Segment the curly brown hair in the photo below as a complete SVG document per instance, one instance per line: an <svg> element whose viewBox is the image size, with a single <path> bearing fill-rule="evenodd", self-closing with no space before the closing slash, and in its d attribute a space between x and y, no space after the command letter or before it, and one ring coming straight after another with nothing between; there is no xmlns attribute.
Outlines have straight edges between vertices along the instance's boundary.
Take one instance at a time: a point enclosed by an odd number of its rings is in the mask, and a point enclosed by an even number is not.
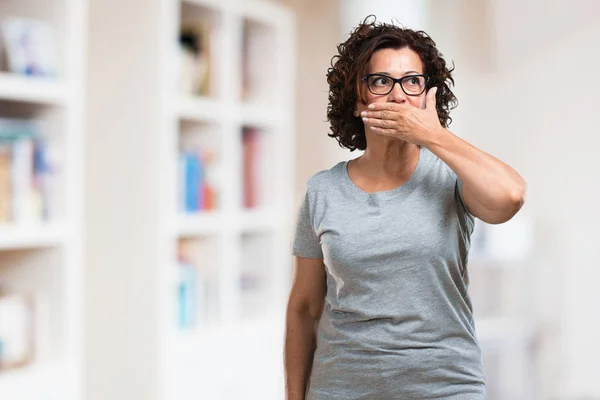
<svg viewBox="0 0 600 400"><path fill-rule="evenodd" d="M327 114L331 127L330 137L336 138L340 146L352 150L365 150L367 145L362 118L353 116L358 98L364 105L366 102L361 93L361 82L373 53L379 50L389 48L399 49L408 47L418 54L424 66L424 73L428 78L426 90L437 86L436 107L441 125L447 127L452 121L449 114L459 103L449 87L455 84L451 74L455 67L448 68L442 55L436 47L435 42L424 31L416 31L391 24L377 22L375 15L369 15L353 31L347 40L337 46L338 54L332 58L330 67L327 72L327 81L329 85L329 102Z"/></svg>

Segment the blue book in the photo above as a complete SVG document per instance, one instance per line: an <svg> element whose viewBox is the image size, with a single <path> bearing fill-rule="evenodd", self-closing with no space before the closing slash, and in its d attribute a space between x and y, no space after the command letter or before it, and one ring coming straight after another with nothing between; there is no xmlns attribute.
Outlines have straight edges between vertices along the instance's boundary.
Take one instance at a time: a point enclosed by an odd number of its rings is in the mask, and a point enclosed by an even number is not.
<svg viewBox="0 0 600 400"><path fill-rule="evenodd" d="M198 185L200 177L200 167L199 162L194 153L186 152L185 157L185 212L195 212L198 208Z"/></svg>
<svg viewBox="0 0 600 400"><path fill-rule="evenodd" d="M197 206L197 210L205 210L205 202L204 183L206 171L206 166L203 157L199 154L195 154L198 161L199 171L199 175L197 185L198 199Z"/></svg>
<svg viewBox="0 0 600 400"><path fill-rule="evenodd" d="M184 153L180 152L178 158L178 164L177 187L177 195L178 193L177 202L178 212L186 212L186 161L187 163L186 157Z"/></svg>
<svg viewBox="0 0 600 400"><path fill-rule="evenodd" d="M192 328L196 325L197 299L197 276L195 268L192 264L180 261L178 266L179 270L178 301L178 323L180 329L187 329Z"/></svg>
<svg viewBox="0 0 600 400"><path fill-rule="evenodd" d="M51 169L47 157L47 146L45 140L39 138L34 144L34 184L41 197L40 211L40 216L43 220L47 220L50 216L49 209L49 203L48 198L50 194L50 186L49 188L50 181Z"/></svg>

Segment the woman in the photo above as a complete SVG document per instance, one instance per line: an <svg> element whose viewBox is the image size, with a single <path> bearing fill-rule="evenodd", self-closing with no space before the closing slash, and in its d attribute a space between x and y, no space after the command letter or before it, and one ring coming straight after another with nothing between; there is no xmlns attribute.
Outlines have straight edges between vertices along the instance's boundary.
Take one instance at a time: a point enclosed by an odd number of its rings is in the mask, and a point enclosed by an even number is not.
<svg viewBox="0 0 600 400"><path fill-rule="evenodd" d="M457 103L451 90L452 76L434 42L424 33L366 19L339 48L327 75L330 88L328 115L333 136L343 148L365 150L362 156L311 176L299 215L292 248L295 259L294 279L287 310L285 357L287 400L424 399L485 400L486 394L480 351L476 338L468 287L467 256L475 217L494 225L511 219L524 204L526 184L520 175L507 165L449 132L449 112Z"/></svg>

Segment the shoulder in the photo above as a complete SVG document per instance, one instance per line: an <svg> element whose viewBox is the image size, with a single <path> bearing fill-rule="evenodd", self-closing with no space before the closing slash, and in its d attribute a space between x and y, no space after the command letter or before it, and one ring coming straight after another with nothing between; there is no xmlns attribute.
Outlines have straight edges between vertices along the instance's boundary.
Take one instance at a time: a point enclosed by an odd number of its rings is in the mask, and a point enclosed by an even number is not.
<svg viewBox="0 0 600 400"><path fill-rule="evenodd" d="M307 191L310 193L325 191L324 190L331 187L334 183L339 182L340 175L343 173L343 169L347 163L345 161L341 161L336 164L329 169L321 170L317 172L310 177L307 182Z"/></svg>
<svg viewBox="0 0 600 400"><path fill-rule="evenodd" d="M455 183L457 179L457 176L453 170L441 159L428 149L425 147L423 147L423 155L428 159L428 163L430 166L428 176L433 179L438 180L436 181Z"/></svg>
<svg viewBox="0 0 600 400"><path fill-rule="evenodd" d="M435 188L437 194L453 202L463 227L468 234L473 231L474 221L474 217L468 209L462 196L462 182L456 173L442 160L429 150L425 149L427 156L431 158L432 167L427 176L429 186Z"/></svg>

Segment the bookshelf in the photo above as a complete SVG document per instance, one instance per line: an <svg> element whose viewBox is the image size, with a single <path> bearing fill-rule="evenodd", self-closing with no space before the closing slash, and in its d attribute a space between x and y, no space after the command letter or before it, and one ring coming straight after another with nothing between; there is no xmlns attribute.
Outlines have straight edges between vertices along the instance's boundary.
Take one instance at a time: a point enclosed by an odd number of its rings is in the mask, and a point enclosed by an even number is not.
<svg viewBox="0 0 600 400"><path fill-rule="evenodd" d="M45 223L40 223L36 226L23 226L19 224L5 224L0 227L0 250L33 249L39 248L61 246L68 242L66 225L58 223L47 222Z"/></svg>
<svg viewBox="0 0 600 400"><path fill-rule="evenodd" d="M0 331L4 354L0 356L0 399L36 400L55 399L76 400L82 397L83 267L82 263L83 135L83 79L86 0L9 0L0 2L0 25L15 19L32 21L51 32L52 46L47 48L55 66L53 75L37 76L19 74L10 68L6 53L8 40L6 34L0 34L0 136L6 154L10 154L8 168L11 177L10 184L5 180L2 202L11 206L0 224ZM34 125L35 136L7 139L7 120ZM26 329L7 333L6 325L21 326L19 318L13 319L16 305L23 304L27 302ZM23 342L32 347L24 361L10 363L11 349L18 348ZM43 156L48 169L43 172L22 169L32 158ZM26 160L25 164L16 164L18 160ZM25 342L22 334L30 337Z"/></svg>
<svg viewBox="0 0 600 400"><path fill-rule="evenodd" d="M159 316L161 399L189 399L201 397L215 399L279 399L283 397L282 356L285 308L291 265L289 253L290 221L293 215L293 170L294 32L294 14L284 6L266 1L162 0L161 85L161 169L159 211L164 229L160 229ZM190 53L182 54L179 38L190 49L198 49L195 65L208 73L195 80L189 66ZM197 86L182 86L182 76ZM192 155L199 154L200 168Z"/></svg>
<svg viewBox="0 0 600 400"><path fill-rule="evenodd" d="M26 77L6 72L0 72L0 98L4 101L9 101L36 104L42 104L58 106L63 106L66 99L66 87L64 83L57 79L39 78Z"/></svg>

